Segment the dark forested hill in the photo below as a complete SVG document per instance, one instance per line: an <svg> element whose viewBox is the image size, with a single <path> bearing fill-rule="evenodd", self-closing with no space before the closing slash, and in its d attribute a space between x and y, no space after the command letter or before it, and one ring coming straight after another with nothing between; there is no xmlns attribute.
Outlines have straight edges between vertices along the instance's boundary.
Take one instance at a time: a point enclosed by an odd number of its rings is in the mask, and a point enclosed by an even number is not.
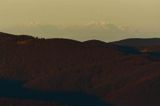
<svg viewBox="0 0 160 106"><path fill-rule="evenodd" d="M42 106L57 106L61 105L72 106L111 106L108 104L112 104L114 106L159 106L160 90L160 70L159 72L160 59L159 61L160 56L159 52L155 51L142 51L142 49L127 46L123 45L118 45L114 43L107 43L95 40L93 40L82 42L66 39L40 39L29 36L24 35L20 36L10 35L11 34L0 33L0 98L0 105L9 104L13 105L17 104L23 106L27 104L29 105Z"/></svg>

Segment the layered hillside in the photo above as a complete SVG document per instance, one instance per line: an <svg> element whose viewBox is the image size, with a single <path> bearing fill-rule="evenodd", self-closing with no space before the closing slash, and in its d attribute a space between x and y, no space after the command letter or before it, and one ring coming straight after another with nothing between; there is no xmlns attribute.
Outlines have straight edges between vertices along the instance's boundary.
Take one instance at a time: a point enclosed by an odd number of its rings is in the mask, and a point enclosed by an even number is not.
<svg viewBox="0 0 160 106"><path fill-rule="evenodd" d="M160 83L160 74L159 67L160 63L159 56L158 52L154 51L155 49L151 51L143 51L144 48L131 47L127 45L120 45L113 43L106 43L101 41L93 40L82 42L66 39L40 39L29 36L24 35L20 36L10 35L11 34L0 33L0 80L1 78L0 84L4 86L0 89L3 92L6 90L10 91L11 90L16 93L9 92L10 96L5 93L0 93L1 99L0 100L0 104L8 103L13 104L35 104L35 106L56 106L60 105L79 106L109 106L108 102L114 106L159 106L160 90L159 91ZM146 45L145 48L149 49L150 47ZM9 88L7 89L2 89L3 88ZM154 48L155 46L151 47Z"/></svg>

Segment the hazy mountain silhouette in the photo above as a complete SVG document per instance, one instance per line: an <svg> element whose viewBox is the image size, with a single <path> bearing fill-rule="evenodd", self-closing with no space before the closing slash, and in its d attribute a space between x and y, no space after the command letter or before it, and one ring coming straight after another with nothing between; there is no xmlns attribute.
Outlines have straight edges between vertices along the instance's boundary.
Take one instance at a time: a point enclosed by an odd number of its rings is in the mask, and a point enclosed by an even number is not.
<svg viewBox="0 0 160 106"><path fill-rule="evenodd" d="M113 43L107 43L100 41L96 40L92 40L83 42L66 39L40 39L25 35L21 36L18 36L2 33L0 35L0 85L1 83L0 92L0 105L8 104L11 105L18 105L16 104L24 105L26 104L36 106L98 106L109 106L108 102L116 106L159 106L160 90L159 88L160 86L159 80L160 76L159 68L160 62L160 55L158 51L157 52L158 45L154 46L145 46L145 48L121 45Z"/></svg>
<svg viewBox="0 0 160 106"><path fill-rule="evenodd" d="M127 39L114 42L110 43L113 44L114 44L126 46L137 47L152 46L159 46L160 44L160 38L143 38L145 39L139 38L130 38L132 39Z"/></svg>

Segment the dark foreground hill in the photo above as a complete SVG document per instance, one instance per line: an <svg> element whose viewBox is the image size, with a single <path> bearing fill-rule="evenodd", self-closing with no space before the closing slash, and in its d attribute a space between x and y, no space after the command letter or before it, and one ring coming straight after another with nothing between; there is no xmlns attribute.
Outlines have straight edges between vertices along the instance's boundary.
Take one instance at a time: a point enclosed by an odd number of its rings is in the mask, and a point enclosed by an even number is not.
<svg viewBox="0 0 160 106"><path fill-rule="evenodd" d="M0 95L0 105L15 105L26 106L30 105L35 106L111 106L110 103L114 106L159 106L160 104L159 100L160 96L160 73L159 69L160 61L160 53L153 49L149 51L143 51L140 49L122 45L116 45L111 43L107 43L95 40L93 40L82 42L66 39L40 39L29 36L18 36L0 33ZM157 45L156 49L159 47Z"/></svg>

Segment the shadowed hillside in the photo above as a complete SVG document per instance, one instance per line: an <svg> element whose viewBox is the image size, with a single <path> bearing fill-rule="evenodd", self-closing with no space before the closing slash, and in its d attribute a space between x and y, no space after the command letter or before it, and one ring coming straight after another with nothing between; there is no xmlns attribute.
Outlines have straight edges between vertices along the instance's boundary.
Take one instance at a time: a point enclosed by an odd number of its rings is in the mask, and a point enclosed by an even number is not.
<svg viewBox="0 0 160 106"><path fill-rule="evenodd" d="M131 47L128 45L118 45L114 43L106 43L101 41L93 40L82 42L66 39L40 39L25 35L21 36L18 36L2 33L0 35L0 79L4 79L0 83L0 84L4 86L0 88L0 97L3 99L0 99L0 104L9 103L13 105L17 103L24 104L35 104L35 106L58 106L62 104L72 106L110 106L107 104L108 102L116 106L158 106L160 105L159 101L160 93L159 87L160 85L159 81L160 75L159 69L160 61L159 59L160 55L150 44L150 47L146 46L145 45L145 49L153 48L152 51L144 51L143 52L144 48ZM3 89L8 87L10 89ZM38 95L35 99L34 97ZM5 90L9 90L5 92Z"/></svg>

